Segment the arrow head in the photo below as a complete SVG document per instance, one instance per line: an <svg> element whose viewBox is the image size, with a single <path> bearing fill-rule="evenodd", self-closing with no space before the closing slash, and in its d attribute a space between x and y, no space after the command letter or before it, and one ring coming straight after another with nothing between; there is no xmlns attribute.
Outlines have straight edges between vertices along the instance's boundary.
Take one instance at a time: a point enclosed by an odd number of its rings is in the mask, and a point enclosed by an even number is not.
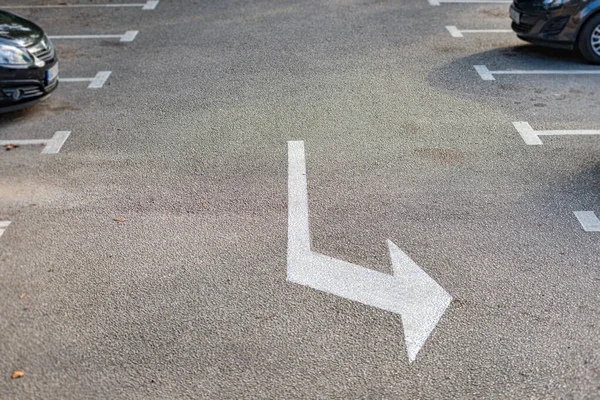
<svg viewBox="0 0 600 400"><path fill-rule="evenodd" d="M401 316L403 325L406 348L410 362L414 361L419 351L435 327L453 298L434 280L426 273L406 254L389 239L388 244L394 277L398 282L404 294L403 298L405 302Z"/></svg>

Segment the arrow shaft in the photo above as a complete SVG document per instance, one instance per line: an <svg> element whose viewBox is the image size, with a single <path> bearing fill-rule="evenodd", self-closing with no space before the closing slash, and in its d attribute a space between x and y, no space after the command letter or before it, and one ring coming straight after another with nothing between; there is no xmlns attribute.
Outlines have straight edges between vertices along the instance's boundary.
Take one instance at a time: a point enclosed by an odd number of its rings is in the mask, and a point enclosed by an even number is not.
<svg viewBox="0 0 600 400"><path fill-rule="evenodd" d="M289 141L288 146L288 261L287 276L289 281L305 285L315 289L348 299L396 313L401 314L403 310L402 291L398 283L391 275L385 274L311 251L310 240L308 200L304 141Z"/></svg>
<svg viewBox="0 0 600 400"><path fill-rule="evenodd" d="M307 186L304 142L300 141L290 141L288 144L288 260L299 261L305 258L310 252L310 237L309 226ZM298 263L292 262L294 265Z"/></svg>

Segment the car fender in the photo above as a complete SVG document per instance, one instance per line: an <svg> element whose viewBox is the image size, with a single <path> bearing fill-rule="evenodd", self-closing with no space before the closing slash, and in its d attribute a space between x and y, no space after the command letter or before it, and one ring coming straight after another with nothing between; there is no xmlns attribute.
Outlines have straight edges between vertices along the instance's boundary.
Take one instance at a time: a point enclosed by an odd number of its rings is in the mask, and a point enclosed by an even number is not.
<svg viewBox="0 0 600 400"><path fill-rule="evenodd" d="M589 19L600 12L600 0L592 0L581 10L579 14L580 22L577 29L576 35L577 41L582 28Z"/></svg>

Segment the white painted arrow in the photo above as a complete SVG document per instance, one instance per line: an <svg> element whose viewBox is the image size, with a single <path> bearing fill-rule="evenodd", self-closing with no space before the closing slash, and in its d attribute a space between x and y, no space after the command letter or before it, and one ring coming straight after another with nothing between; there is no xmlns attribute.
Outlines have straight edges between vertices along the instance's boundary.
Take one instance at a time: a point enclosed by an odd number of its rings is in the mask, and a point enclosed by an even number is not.
<svg viewBox="0 0 600 400"><path fill-rule="evenodd" d="M288 141L288 236L287 277L288 281L401 315L408 358L412 363L416 358L417 354L435 327L453 298L391 241L387 240L393 269L392 276L311 251L310 240L305 155L303 141Z"/></svg>
<svg viewBox="0 0 600 400"><path fill-rule="evenodd" d="M0 140L0 146L15 145L21 146L28 145L45 145L41 153L42 154L56 154L58 153L69 136L71 132L69 131L57 131L51 139L37 139L15 140Z"/></svg>
<svg viewBox="0 0 600 400"><path fill-rule="evenodd" d="M2 236L8 227L11 223L11 221L0 221L0 237Z"/></svg>
<svg viewBox="0 0 600 400"><path fill-rule="evenodd" d="M541 145L543 144L539 136L577 135L600 135L600 130L560 130L540 131L536 131L532 128L530 124L526 122L513 122L514 127L515 127L527 145Z"/></svg>

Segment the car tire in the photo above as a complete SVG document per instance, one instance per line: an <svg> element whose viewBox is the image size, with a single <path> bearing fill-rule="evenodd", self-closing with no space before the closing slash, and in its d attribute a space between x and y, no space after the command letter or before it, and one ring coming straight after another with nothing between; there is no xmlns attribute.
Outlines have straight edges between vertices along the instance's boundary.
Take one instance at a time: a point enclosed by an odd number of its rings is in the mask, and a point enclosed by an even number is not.
<svg viewBox="0 0 600 400"><path fill-rule="evenodd" d="M589 62L595 64L600 64L600 14L596 14L589 19L582 28L578 38L578 48L583 57Z"/></svg>

